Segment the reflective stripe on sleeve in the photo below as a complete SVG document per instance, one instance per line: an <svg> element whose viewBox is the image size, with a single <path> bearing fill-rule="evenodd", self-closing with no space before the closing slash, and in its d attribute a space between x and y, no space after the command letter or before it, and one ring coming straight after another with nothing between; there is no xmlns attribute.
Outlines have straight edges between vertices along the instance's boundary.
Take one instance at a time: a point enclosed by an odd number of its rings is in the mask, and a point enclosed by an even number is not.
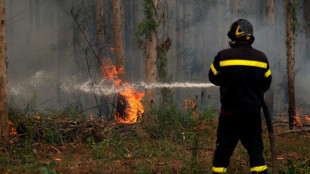
<svg viewBox="0 0 310 174"><path fill-rule="evenodd" d="M220 61L220 67L229 66L250 66L262 68L266 69L267 67L267 63L258 61L246 60L223 60L225 61Z"/></svg>
<svg viewBox="0 0 310 174"><path fill-rule="evenodd" d="M211 67L211 69L214 75L218 75L219 73L215 68L212 62Z"/></svg>
<svg viewBox="0 0 310 174"><path fill-rule="evenodd" d="M266 78L270 76L271 74L270 68L264 75Z"/></svg>
<svg viewBox="0 0 310 174"><path fill-rule="evenodd" d="M261 166L252 167L251 170L250 168L251 172L261 172L267 169L268 167L265 165Z"/></svg>
<svg viewBox="0 0 310 174"><path fill-rule="evenodd" d="M212 172L221 173L226 173L227 169L228 168L222 167L212 167Z"/></svg>

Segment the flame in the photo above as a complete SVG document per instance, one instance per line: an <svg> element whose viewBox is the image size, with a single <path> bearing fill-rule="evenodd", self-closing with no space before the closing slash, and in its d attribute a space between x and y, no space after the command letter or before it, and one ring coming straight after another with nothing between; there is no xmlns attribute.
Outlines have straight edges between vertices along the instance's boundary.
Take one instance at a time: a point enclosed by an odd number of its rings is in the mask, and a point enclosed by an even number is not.
<svg viewBox="0 0 310 174"><path fill-rule="evenodd" d="M120 49L118 48L117 48L111 47L110 50L112 51L116 51Z"/></svg>
<svg viewBox="0 0 310 174"><path fill-rule="evenodd" d="M301 121L301 119L298 112L297 111L296 109L295 111L296 115L294 116L295 120L294 119L293 125L296 125L298 121L300 127L301 127L302 129L303 125Z"/></svg>
<svg viewBox="0 0 310 174"><path fill-rule="evenodd" d="M93 121L93 118L91 113L90 118L90 120Z"/></svg>
<svg viewBox="0 0 310 174"><path fill-rule="evenodd" d="M38 119L38 120L42 118L37 114L32 116L34 117L32 118Z"/></svg>
<svg viewBox="0 0 310 174"><path fill-rule="evenodd" d="M8 122L9 128L9 135L17 135L17 132L15 126L14 128L14 123L13 122L9 120Z"/></svg>
<svg viewBox="0 0 310 174"><path fill-rule="evenodd" d="M193 115L194 119L195 118L199 115L196 113L196 107L197 109L196 103L191 99L185 99L184 102L185 100L185 104L184 108L187 110L191 111Z"/></svg>
<svg viewBox="0 0 310 174"><path fill-rule="evenodd" d="M128 104L130 106L129 107L125 109L126 117L120 115L117 112L114 116L117 121L121 123L133 123L137 122L144 112L144 108L141 102L142 101L144 96L144 92L140 92L136 91L133 87L131 87L129 83L121 80L118 75L124 74L124 71L122 67L117 69L112 63L111 59L107 59L106 61L106 65L103 65L101 68L104 74L103 74L105 79L106 78L112 82L116 88L120 90L119 94L123 96Z"/></svg>
<svg viewBox="0 0 310 174"><path fill-rule="evenodd" d="M305 117L306 120L310 122L310 118L307 114Z"/></svg>
<svg viewBox="0 0 310 174"><path fill-rule="evenodd" d="M295 119L293 124L296 125L296 121L299 123L300 127L303 127L303 125L299 116L294 116ZM295 120L297 120L295 121Z"/></svg>

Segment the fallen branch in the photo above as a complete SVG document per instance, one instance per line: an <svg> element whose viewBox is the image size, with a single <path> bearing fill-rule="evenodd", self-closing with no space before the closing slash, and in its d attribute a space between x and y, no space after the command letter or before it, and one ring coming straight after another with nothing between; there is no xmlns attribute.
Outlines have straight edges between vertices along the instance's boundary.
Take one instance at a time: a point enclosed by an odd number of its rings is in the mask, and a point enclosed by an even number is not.
<svg viewBox="0 0 310 174"><path fill-rule="evenodd" d="M292 133L303 133L310 132L310 128L306 129L302 129L296 130L290 130L276 134L278 136Z"/></svg>

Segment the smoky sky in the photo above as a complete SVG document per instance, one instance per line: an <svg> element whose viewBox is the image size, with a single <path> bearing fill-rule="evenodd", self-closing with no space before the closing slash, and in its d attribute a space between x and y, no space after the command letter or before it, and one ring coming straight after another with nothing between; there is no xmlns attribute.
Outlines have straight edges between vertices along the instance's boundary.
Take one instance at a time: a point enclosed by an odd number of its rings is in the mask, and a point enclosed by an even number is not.
<svg viewBox="0 0 310 174"><path fill-rule="evenodd" d="M99 69L97 60L80 29L70 16L70 12L74 11L85 35L96 53L96 0L73 0L69 1L53 0L5 0L5 12L7 45L9 94L12 100L21 105L35 96L37 105L41 109L64 106L79 103L81 111L85 110L96 113L98 108L88 109L99 104L100 96L96 99L93 94L67 88L63 90L65 84L70 87L92 80L99 80L103 77ZM218 51L229 47L226 33L230 25L239 18L246 19L251 22L254 28L255 41L253 47L266 53L270 63L273 77L275 110L286 112L287 104L286 47L285 15L284 0L275 0L275 16L274 25L268 24L266 15L265 2L260 0L250 1L240 0L237 15L234 14L233 1L228 0L212 1L187 0L181 1L173 1L167 0L165 8L161 11L167 13L158 29L158 38L160 43L168 37L172 39L172 45L167 55L168 65L168 70L173 82L210 83L203 73L205 69L209 70L210 65ZM132 83L141 82L144 78L144 53L135 46L134 32L138 23L143 17L143 0L135 7L131 0L125 6L123 0L121 9L122 13L123 37L126 80ZM310 86L310 70L308 46L310 40L304 29L304 14L302 10L298 10L298 18L301 25L296 34L295 47L295 68L296 104L302 106L309 106ZM111 11L107 0L106 1L105 12L105 41L108 47L113 47L113 29L111 19ZM219 107L219 93L218 88L207 88L204 97L210 96L206 105ZM201 94L202 88L193 89L178 89L181 94L178 101ZM114 59L114 52L106 49L105 56ZM181 40L180 45L182 52L177 54L177 48L178 36ZM105 96L106 103L113 103L113 96ZM177 70L177 60L181 60L181 71ZM181 23L182 29L178 25L178 19ZM134 18L135 13L139 14L138 18ZM181 31L182 35L178 35L177 30ZM299 9L303 6L300 2Z"/></svg>

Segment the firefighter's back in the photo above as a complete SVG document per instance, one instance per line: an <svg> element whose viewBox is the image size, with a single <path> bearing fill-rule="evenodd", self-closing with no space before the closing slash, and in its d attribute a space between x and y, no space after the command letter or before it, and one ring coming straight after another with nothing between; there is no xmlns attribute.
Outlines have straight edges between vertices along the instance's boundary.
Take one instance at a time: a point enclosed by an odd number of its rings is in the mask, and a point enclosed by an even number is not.
<svg viewBox="0 0 310 174"><path fill-rule="evenodd" d="M247 44L241 44L237 46L229 49L219 52L219 62L221 77L221 83L220 87L221 97L222 109L227 111L240 113L241 112L260 112L261 104L262 106L264 92L267 90L265 86L267 75L266 73L269 69L268 61L264 53L253 48Z"/></svg>

